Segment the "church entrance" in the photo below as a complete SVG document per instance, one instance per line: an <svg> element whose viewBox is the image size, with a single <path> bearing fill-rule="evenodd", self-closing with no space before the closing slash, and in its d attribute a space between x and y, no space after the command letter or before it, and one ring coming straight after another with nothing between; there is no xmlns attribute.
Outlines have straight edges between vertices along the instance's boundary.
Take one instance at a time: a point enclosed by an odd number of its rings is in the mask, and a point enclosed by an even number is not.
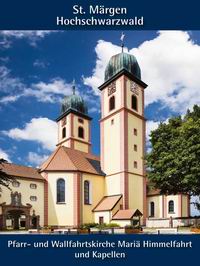
<svg viewBox="0 0 200 266"><path fill-rule="evenodd" d="M0 230L7 230L5 229L17 230L22 229L39 228L39 216L35 216L35 212L33 209L33 213L31 216L30 211L32 207L33 206L29 204L23 205L21 201L21 194L17 192L13 193L11 193L11 204L7 205L5 202L1 204L0 205L2 209L2 213L0 216Z"/></svg>
<svg viewBox="0 0 200 266"><path fill-rule="evenodd" d="M13 209L15 210L11 210L7 212L6 221L6 227L14 230L25 229L26 227L26 216L24 212L25 211L19 210L17 210Z"/></svg>

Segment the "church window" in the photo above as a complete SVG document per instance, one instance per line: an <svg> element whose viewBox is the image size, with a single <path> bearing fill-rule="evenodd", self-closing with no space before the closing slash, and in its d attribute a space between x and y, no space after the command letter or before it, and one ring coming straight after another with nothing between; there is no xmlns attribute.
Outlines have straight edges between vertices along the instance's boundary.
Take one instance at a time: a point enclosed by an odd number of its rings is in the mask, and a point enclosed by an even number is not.
<svg viewBox="0 0 200 266"><path fill-rule="evenodd" d="M111 120L111 125L115 124L114 123L114 119Z"/></svg>
<svg viewBox="0 0 200 266"><path fill-rule="evenodd" d="M37 187L37 185L33 183L31 183L30 186L31 189L36 189Z"/></svg>
<svg viewBox="0 0 200 266"><path fill-rule="evenodd" d="M137 146L138 145L134 144L134 151L137 151Z"/></svg>
<svg viewBox="0 0 200 266"><path fill-rule="evenodd" d="M155 216L155 206L154 202L150 202L150 215L148 216L153 217Z"/></svg>
<svg viewBox="0 0 200 266"><path fill-rule="evenodd" d="M138 105L137 96L133 95L132 96L132 102L131 100L132 104L133 105L131 105L133 110L137 111L138 109Z"/></svg>
<svg viewBox="0 0 200 266"><path fill-rule="evenodd" d="M113 111L111 110L115 109L115 96L112 96L109 100L109 111Z"/></svg>
<svg viewBox="0 0 200 266"><path fill-rule="evenodd" d="M134 135L137 136L137 130L138 129L134 128Z"/></svg>
<svg viewBox="0 0 200 266"><path fill-rule="evenodd" d="M90 181L86 180L84 182L84 204L91 204L91 186Z"/></svg>
<svg viewBox="0 0 200 266"><path fill-rule="evenodd" d="M60 179L57 180L57 203L64 203L65 201L65 180L60 178Z"/></svg>
<svg viewBox="0 0 200 266"><path fill-rule="evenodd" d="M174 213L174 201L172 200L171 199L168 203L168 212L170 213Z"/></svg>
<svg viewBox="0 0 200 266"><path fill-rule="evenodd" d="M20 185L21 184L17 181L13 181L12 184L13 187L19 187Z"/></svg>
<svg viewBox="0 0 200 266"><path fill-rule="evenodd" d="M65 138L66 136L66 128L65 126L62 130L62 138Z"/></svg>
<svg viewBox="0 0 200 266"><path fill-rule="evenodd" d="M84 138L84 131L83 127L79 127L78 130L78 137L80 138Z"/></svg>
<svg viewBox="0 0 200 266"><path fill-rule="evenodd" d="M33 201L37 201L37 197L35 196L30 196L30 200Z"/></svg>
<svg viewBox="0 0 200 266"><path fill-rule="evenodd" d="M80 118L78 118L78 122L82 124L84 123L84 120Z"/></svg>
<svg viewBox="0 0 200 266"><path fill-rule="evenodd" d="M134 168L137 168L138 167L137 162L138 161L134 161Z"/></svg>

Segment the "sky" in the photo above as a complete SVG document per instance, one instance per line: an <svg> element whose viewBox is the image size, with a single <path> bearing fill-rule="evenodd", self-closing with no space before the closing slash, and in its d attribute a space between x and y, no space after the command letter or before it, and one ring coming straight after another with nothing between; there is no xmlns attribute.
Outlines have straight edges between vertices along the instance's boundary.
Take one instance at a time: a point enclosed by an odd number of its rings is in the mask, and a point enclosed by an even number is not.
<svg viewBox="0 0 200 266"><path fill-rule="evenodd" d="M87 103L89 111L89 115L93 118L92 123L92 152L99 155L100 137L99 123L100 115L100 103L98 86L104 82L104 70L111 56L117 53L121 52L120 41L121 32L117 31L0 31L0 156L11 162L35 167L40 165L52 152L55 148L57 137L57 126L55 120L60 115L60 108L63 97L72 93L72 82L75 78L76 86L76 93L82 95ZM200 61L200 31L125 31L125 52L129 52L136 57L141 69L142 79L148 86L145 91L145 115L147 119L147 148L149 148L148 136L151 131L156 128L161 121L166 121L170 117L176 115L182 115L195 104L200 104L200 81L199 77Z"/></svg>

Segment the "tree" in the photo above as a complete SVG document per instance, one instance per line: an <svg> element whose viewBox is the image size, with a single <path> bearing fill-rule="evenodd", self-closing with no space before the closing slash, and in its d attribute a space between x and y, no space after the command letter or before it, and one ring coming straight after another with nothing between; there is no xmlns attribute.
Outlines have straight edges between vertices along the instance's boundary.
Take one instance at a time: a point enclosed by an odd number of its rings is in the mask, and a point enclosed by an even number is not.
<svg viewBox="0 0 200 266"><path fill-rule="evenodd" d="M2 170L2 165L5 163L7 163L7 161L3 159L0 159L0 192L1 190L1 186L3 186L9 188L9 185L12 180L13 182L13 178L11 177Z"/></svg>
<svg viewBox="0 0 200 266"><path fill-rule="evenodd" d="M195 105L192 111L187 111L187 113L182 119L180 116L169 119L168 123L161 123L157 129L151 132L150 139L152 146L151 152L146 156L146 160L149 171L148 172L148 179L154 184L155 188L160 189L161 193L166 194L171 194L184 193L195 196L200 196L200 106Z"/></svg>

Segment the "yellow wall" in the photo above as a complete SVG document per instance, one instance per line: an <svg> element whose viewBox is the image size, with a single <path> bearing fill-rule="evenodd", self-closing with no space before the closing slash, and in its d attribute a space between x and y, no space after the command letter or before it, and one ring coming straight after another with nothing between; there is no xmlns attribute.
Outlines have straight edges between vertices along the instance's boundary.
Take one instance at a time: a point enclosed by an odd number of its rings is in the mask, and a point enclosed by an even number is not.
<svg viewBox="0 0 200 266"><path fill-rule="evenodd" d="M71 113L64 118L62 119L66 119L66 125L64 126L66 129L66 137L64 138L62 138L62 130L63 128L61 119L58 123L58 143L62 142L62 145L68 147L70 147L70 142L69 138L71 137L77 139L74 144L74 148L81 151L85 152L89 152L89 148L88 144L84 143L78 142L78 140L88 142L90 142L90 133L89 135L90 127L90 121L88 120ZM84 131L84 138L79 138L78 135L78 130L79 126L83 127ZM73 135L71 135L71 128L72 126L71 122L73 118ZM81 123L78 120L80 118L85 122Z"/></svg>
<svg viewBox="0 0 200 266"><path fill-rule="evenodd" d="M88 153L88 144L82 143L78 141L74 141L74 149L84 152Z"/></svg>
<svg viewBox="0 0 200 266"><path fill-rule="evenodd" d="M165 206L167 209L167 217L178 217L179 215L179 210L180 206L179 204L178 195L168 195L166 198L166 206ZM170 200L173 200L174 202L174 213L169 213L168 210L168 204Z"/></svg>
<svg viewBox="0 0 200 266"><path fill-rule="evenodd" d="M98 212L94 212L95 222L95 223L99 223L99 217L103 217L104 223L108 224L109 223L110 223L112 216L110 211L104 211L100 212L100 211Z"/></svg>
<svg viewBox="0 0 200 266"><path fill-rule="evenodd" d="M61 119L59 122L58 120L58 144L61 140L62 141L70 137L70 126L71 120L70 118L72 114L68 114L64 119L66 119L66 126L65 124L66 130L66 138L62 138L62 130L63 128Z"/></svg>
<svg viewBox="0 0 200 266"><path fill-rule="evenodd" d="M112 216L112 217L116 214L119 209L120 211L120 205L124 204L123 203L123 199L121 198L120 200L112 210L111 212Z"/></svg>
<svg viewBox="0 0 200 266"><path fill-rule="evenodd" d="M120 183L121 182L120 179L120 174L115 174L117 175L106 176L105 179L106 183L105 184L105 195L112 195L121 194Z"/></svg>
<svg viewBox="0 0 200 266"><path fill-rule="evenodd" d="M120 227L124 227L128 225L131 225L131 220L112 220L111 223L115 223L119 225Z"/></svg>
<svg viewBox="0 0 200 266"><path fill-rule="evenodd" d="M182 195L182 215L183 217L187 217L189 215L191 214L188 214L188 198L187 200L188 196L184 195Z"/></svg>
<svg viewBox="0 0 200 266"><path fill-rule="evenodd" d="M131 106L131 99L133 94L135 95L130 89L131 85L131 83L130 79L127 78L126 84L127 88L126 92L127 98L127 108L141 115L142 115L143 111L142 113L144 107L142 105L142 92L143 88L141 86L137 85L138 87L138 95L135 96L137 96L138 102L138 110L137 112L132 109Z"/></svg>
<svg viewBox="0 0 200 266"><path fill-rule="evenodd" d="M150 203L153 202L154 202L154 209L155 207L154 212L155 213L154 217L151 218L162 218L162 197L161 195L157 195L155 196L147 197L147 217L149 217L150 213Z"/></svg>
<svg viewBox="0 0 200 266"><path fill-rule="evenodd" d="M162 207L163 209L162 195L157 195L153 196L147 197L147 203L148 217L149 215L150 202L153 201L155 205L155 214L154 218L164 218L175 217L179 217L181 212L181 206L179 200L179 195L172 195L164 196L165 200L164 201L164 217L162 217L163 213ZM185 217L187 216L188 204L186 195L182 195L182 216ZM174 202L174 213L169 213L168 210L168 205L170 200L173 200Z"/></svg>
<svg viewBox="0 0 200 266"><path fill-rule="evenodd" d="M73 200L74 202L73 195L73 181L74 183L73 174L71 173L63 173L56 172L52 173L48 173L48 185L49 183L48 190L48 224L51 225L58 225L60 226L73 225ZM56 191L56 183L59 178L63 178L65 181L65 204L57 204L56 201L57 201L56 196L57 198Z"/></svg>
<svg viewBox="0 0 200 266"><path fill-rule="evenodd" d="M82 120L85 122L83 124L79 122L78 123L78 118L81 118L79 117L76 115L74 115L74 130L73 128L74 136L75 138L86 141L87 142L89 142L89 124L90 122L88 120L81 117ZM80 126L84 128L84 139L78 137L78 127Z"/></svg>
<svg viewBox="0 0 200 266"><path fill-rule="evenodd" d="M100 176L88 174L83 174L82 177L82 200L82 223L87 223L94 222L94 212L92 212L92 211L100 201L103 198L105 189L105 178L104 176ZM91 204L89 205L85 205L84 202L84 181L86 180L90 181L91 189L91 193L92 195L91 200Z"/></svg>
<svg viewBox="0 0 200 266"><path fill-rule="evenodd" d="M132 209L137 209L141 211L143 213L143 177L134 175L135 174L129 174L128 176L129 194L129 208Z"/></svg>
<svg viewBox="0 0 200 266"><path fill-rule="evenodd" d="M28 204L27 203L32 205L32 207L30 212L31 216L33 214L33 210L35 210L35 215L39 215L40 217L40 226L43 226L44 222L44 183L40 181L34 180L22 179L20 178L15 180L20 183L20 187L13 187L12 184L10 185L11 191L3 186L0 199L0 203L6 202L6 204L10 204L11 202L11 192L16 192L21 193L21 198L23 206L24 205ZM30 196L35 196L37 197L37 201L32 201L30 200ZM30 184L36 184L37 188L36 189L32 189L30 188ZM1 213L1 207L0 209L0 215Z"/></svg>
<svg viewBox="0 0 200 266"><path fill-rule="evenodd" d="M143 159L144 157L143 152L143 148L144 144L143 143L143 129L142 125L143 121L139 118L138 118L133 115L129 113L128 116L128 162L128 170L129 172L133 172L142 175L143 173ZM134 128L137 129L137 136L134 135ZM137 168L134 168L134 161L137 161ZM137 145L137 151L134 151L134 144Z"/></svg>
<svg viewBox="0 0 200 266"><path fill-rule="evenodd" d="M120 114L118 113L103 122L104 124L104 151L104 170L107 175L108 175L119 172L120 170L120 145L121 141L120 136ZM111 120L114 119L114 123L115 124L111 125Z"/></svg>
<svg viewBox="0 0 200 266"><path fill-rule="evenodd" d="M103 111L104 115L104 117L111 114L122 107L121 101L122 95L121 86L122 88L122 78L118 78L116 81L116 92L109 96L108 95L108 87L104 88L103 101L104 104L101 107ZM111 111L109 111L109 99L114 95L115 97L115 109Z"/></svg>

